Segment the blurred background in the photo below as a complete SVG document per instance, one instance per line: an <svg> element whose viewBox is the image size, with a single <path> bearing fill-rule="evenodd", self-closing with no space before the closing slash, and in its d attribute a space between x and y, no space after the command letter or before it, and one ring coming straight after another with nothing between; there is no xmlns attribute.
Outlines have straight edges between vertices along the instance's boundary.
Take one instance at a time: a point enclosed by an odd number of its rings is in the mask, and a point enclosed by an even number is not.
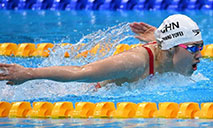
<svg viewBox="0 0 213 128"><path fill-rule="evenodd" d="M0 3L0 9L5 10L3 9L20 10L26 9L35 10L166 10L170 9L181 10L201 10L199 9L209 10L213 9L213 0L1 0Z"/></svg>

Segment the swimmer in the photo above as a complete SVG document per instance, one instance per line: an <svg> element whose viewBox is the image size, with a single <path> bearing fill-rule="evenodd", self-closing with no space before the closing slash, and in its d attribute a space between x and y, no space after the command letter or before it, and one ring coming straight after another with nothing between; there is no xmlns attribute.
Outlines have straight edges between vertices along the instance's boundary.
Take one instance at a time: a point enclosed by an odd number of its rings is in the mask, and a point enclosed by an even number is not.
<svg viewBox="0 0 213 128"><path fill-rule="evenodd" d="M100 82L97 86L101 86L105 83L113 82L119 85L125 82L133 82L142 79L146 78L147 76L154 75L154 73L176 72L185 75L189 76L197 69L197 65L200 61L201 55L200 51L202 50L203 46L203 42L199 28L195 22L187 16L178 14L167 17L163 22L158 29L152 26L144 23L133 23L129 25L132 31L137 34L136 38L142 41L147 42L145 45L134 48L129 50L92 63L87 64L82 66L58 66L35 68L27 68L17 64L0 64L0 68L8 73L0 73L0 80L6 80L7 84L14 85L18 85L30 80L41 79L47 79L62 82L69 82L73 81L82 82L89 82L87 83Z"/></svg>

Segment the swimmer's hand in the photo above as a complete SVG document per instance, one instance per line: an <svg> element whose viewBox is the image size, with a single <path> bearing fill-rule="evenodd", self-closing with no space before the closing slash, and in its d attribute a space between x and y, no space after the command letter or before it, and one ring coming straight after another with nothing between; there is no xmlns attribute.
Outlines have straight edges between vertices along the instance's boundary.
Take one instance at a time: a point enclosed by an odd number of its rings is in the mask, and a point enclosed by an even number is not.
<svg viewBox="0 0 213 128"><path fill-rule="evenodd" d="M0 78L1 82L2 80L6 80L8 81L7 84L12 85L18 85L23 83L26 82L26 81L31 79L31 73L29 72L30 68L26 68L20 65L16 64L0 64L0 71L1 69Z"/></svg>
<svg viewBox="0 0 213 128"><path fill-rule="evenodd" d="M157 28L155 27L142 22L138 23L134 22L135 23L131 23L130 26L131 30L138 35L134 37L142 41L147 42L151 42L156 40L154 34L154 33Z"/></svg>

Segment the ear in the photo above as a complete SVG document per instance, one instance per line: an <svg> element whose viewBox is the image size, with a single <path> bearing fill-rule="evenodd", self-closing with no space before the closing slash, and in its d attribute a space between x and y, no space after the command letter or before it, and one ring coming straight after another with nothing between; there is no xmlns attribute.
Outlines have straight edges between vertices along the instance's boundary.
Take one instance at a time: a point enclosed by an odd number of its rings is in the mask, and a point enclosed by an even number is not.
<svg viewBox="0 0 213 128"><path fill-rule="evenodd" d="M178 47L176 46L174 47L169 49L168 51L168 55L173 57L176 52L178 51Z"/></svg>

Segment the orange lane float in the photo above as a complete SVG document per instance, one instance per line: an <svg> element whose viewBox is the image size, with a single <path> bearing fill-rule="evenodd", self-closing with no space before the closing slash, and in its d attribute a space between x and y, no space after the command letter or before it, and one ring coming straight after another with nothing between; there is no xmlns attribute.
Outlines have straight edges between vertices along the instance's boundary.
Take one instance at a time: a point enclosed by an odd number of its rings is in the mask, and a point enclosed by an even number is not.
<svg viewBox="0 0 213 128"><path fill-rule="evenodd" d="M37 46L34 45L36 44L30 43L22 43L18 45L14 43L3 43L1 44L0 45L0 55L9 56L32 57L31 56L43 57L47 57L49 56L50 48L51 50L54 46L54 44L50 43L45 43L37 44ZM81 52L76 56L77 58L82 57L87 57L88 55L89 54L93 56L97 54L98 53L102 53L101 56L103 56L111 50L112 44L98 44L89 50L86 50ZM144 45L142 44L135 44L131 45L125 44L120 44L115 47L115 52L112 54L114 55L130 49L133 48ZM212 58L213 56L213 44L208 44L207 46L206 44L201 52L202 56L206 58ZM75 47L71 47L70 51L79 52L75 50L80 50L81 47L85 45L85 44L82 43L76 47L76 49L73 48ZM62 43L61 46L63 47L69 45L73 45L69 43ZM66 51L64 55L65 57L69 57L70 56L68 52Z"/></svg>
<svg viewBox="0 0 213 128"><path fill-rule="evenodd" d="M200 119L213 119L213 102L201 103L201 110L198 103L190 102L182 103L178 104L173 102L166 102L158 104L159 109L157 109L156 103L149 102L145 102L136 104L131 102L121 102L117 103L117 108L113 102L102 102L98 103L84 102L79 102L75 103L75 109L72 102L57 102L53 104L49 102L33 102L33 108L31 108L31 104L28 102L13 102L11 103L3 101L0 101L0 118L8 117L13 118L27 118L25 117L32 118L172 118L191 119L195 118Z"/></svg>
<svg viewBox="0 0 213 128"><path fill-rule="evenodd" d="M115 112L115 107L113 102L99 102L101 103L97 103L95 108L94 111L93 117L96 118L109 118L111 115L114 110Z"/></svg>
<svg viewBox="0 0 213 128"><path fill-rule="evenodd" d="M208 44L210 45L205 45L202 51L201 52L202 56L207 57L211 57L212 59L213 55L213 44Z"/></svg>
<svg viewBox="0 0 213 128"><path fill-rule="evenodd" d="M46 118L50 117L52 111L53 105L52 103L46 102L34 102L33 105L33 109L28 112L27 117L36 118Z"/></svg>
<svg viewBox="0 0 213 128"><path fill-rule="evenodd" d="M71 117L76 118L88 118L92 116L94 112L95 106L97 106L93 103L89 102L79 102L75 104L75 109L72 114Z"/></svg>
<svg viewBox="0 0 213 128"><path fill-rule="evenodd" d="M213 119L213 102L208 102L210 103L202 103L201 106L201 110L195 113L195 118L206 119Z"/></svg>
<svg viewBox="0 0 213 128"><path fill-rule="evenodd" d="M16 54L15 55L15 56L26 57L31 57L34 51L35 53L36 49L36 45L31 43L21 43L23 44L19 44L17 50Z"/></svg>
<svg viewBox="0 0 213 128"><path fill-rule="evenodd" d="M70 117L72 113L74 110L72 102L57 102L53 104L55 105L54 106L52 110L51 117L54 118L66 118Z"/></svg>
<svg viewBox="0 0 213 128"><path fill-rule="evenodd" d="M8 117L9 112L11 108L11 104L7 102L2 101L1 103L0 101L0 117Z"/></svg>
<svg viewBox="0 0 213 128"><path fill-rule="evenodd" d="M156 103L148 102L144 102L146 103L139 103L137 108L135 117L138 118L153 118L154 113L157 111L157 107Z"/></svg>
<svg viewBox="0 0 213 128"><path fill-rule="evenodd" d="M137 104L130 102L120 102L122 103L117 103L117 110L116 110L112 113L112 117L115 118L133 118L135 115L137 107Z"/></svg>
<svg viewBox="0 0 213 128"><path fill-rule="evenodd" d="M198 103L190 102L185 102L187 103L182 103L180 104L180 108L178 113L177 118L181 118L188 119L193 118L191 119L195 118L195 113L199 111L200 111L199 104Z"/></svg>
<svg viewBox="0 0 213 128"><path fill-rule="evenodd" d="M177 114L179 110L178 104L176 103L170 102L167 102L163 103L159 103L159 109L154 115L154 117L163 118L176 118Z"/></svg>
<svg viewBox="0 0 213 128"><path fill-rule="evenodd" d="M15 43L3 43L2 45L1 43L0 50L0 55L9 56L15 55L18 47L17 46Z"/></svg>
<svg viewBox="0 0 213 128"><path fill-rule="evenodd" d="M42 44L37 44L37 48L36 51L34 51L32 55L34 56L47 57L49 56L50 48L51 50L54 46L54 44L50 43L40 43Z"/></svg>
<svg viewBox="0 0 213 128"><path fill-rule="evenodd" d="M31 106L32 105L28 102L13 102L11 108L9 112L9 117L14 118L25 118L30 110L32 109Z"/></svg>

